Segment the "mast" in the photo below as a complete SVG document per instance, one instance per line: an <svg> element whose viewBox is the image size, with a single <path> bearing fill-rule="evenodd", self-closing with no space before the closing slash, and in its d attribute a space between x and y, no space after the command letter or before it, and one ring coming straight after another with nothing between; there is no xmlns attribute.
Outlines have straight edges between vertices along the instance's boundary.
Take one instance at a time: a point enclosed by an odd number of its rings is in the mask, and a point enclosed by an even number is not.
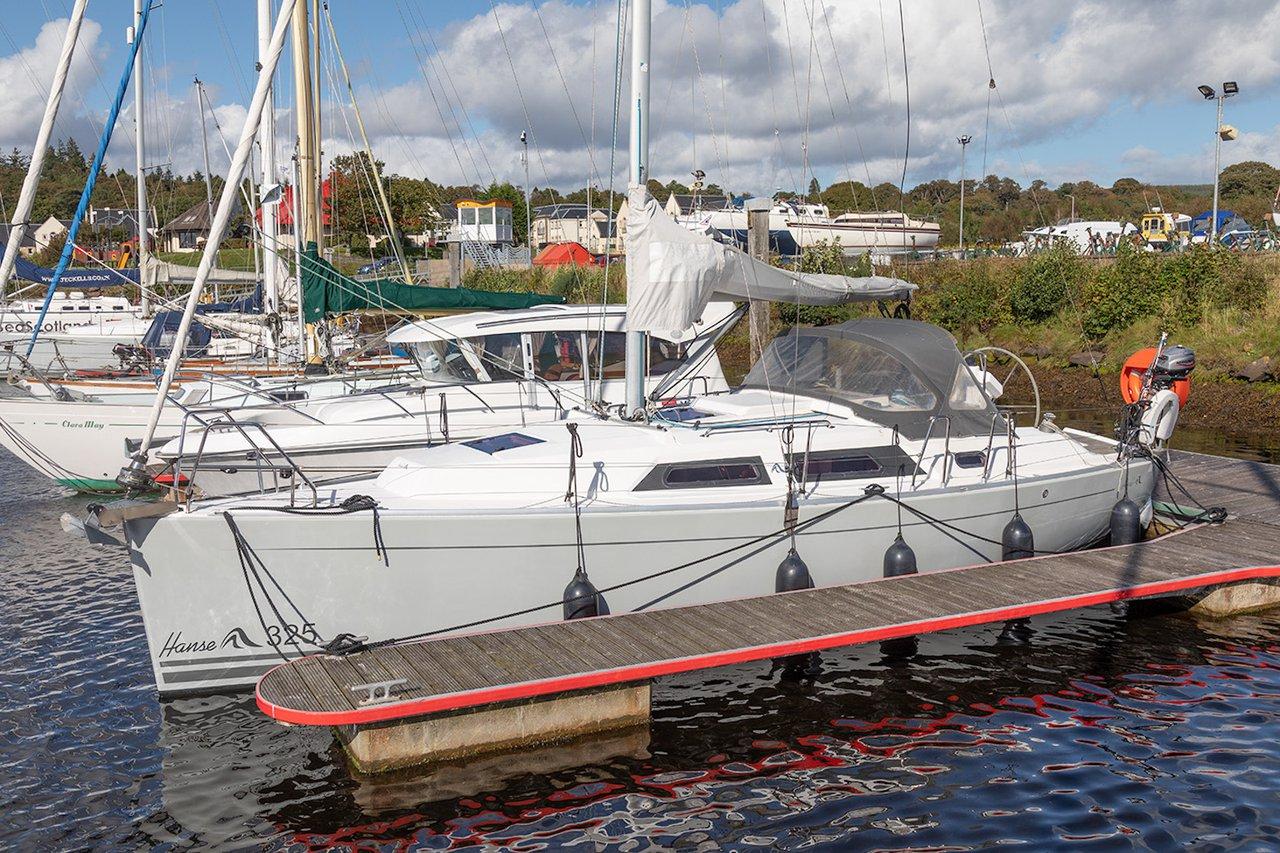
<svg viewBox="0 0 1280 853"><path fill-rule="evenodd" d="M211 169L208 145L204 95L202 84L197 75L193 80L196 88L198 111L199 109L202 132L202 143L206 197L207 215L211 224L214 211Z"/></svg>
<svg viewBox="0 0 1280 853"><path fill-rule="evenodd" d="M0 266L0 299L2 299L16 263L21 242L25 237L51 135L87 6L88 0L76 0L71 13L60 56L29 165L14 212L9 238Z"/></svg>
<svg viewBox="0 0 1280 853"><path fill-rule="evenodd" d="M651 0L632 0L631 65L631 92L629 188L644 186L648 178L649 90ZM634 416L645 408L644 375L645 353L645 334L641 332L627 332L625 342L625 415ZM628 274L628 288L633 278Z"/></svg>
<svg viewBox="0 0 1280 853"><path fill-rule="evenodd" d="M152 312L152 295L146 283L146 270L150 256L148 223L149 217L147 187L145 181L145 93L143 53L143 46L139 44L134 72L135 154L136 194L136 221L138 237L138 267L142 314L149 317ZM134 0L135 27L130 28L129 38L130 44L136 37L136 27L142 16L143 0Z"/></svg>
<svg viewBox="0 0 1280 853"><path fill-rule="evenodd" d="M145 433L137 451L116 480L127 488L147 488L153 483L146 471L147 457L176 372L184 352L191 324L205 286L215 265L218 249L227 229L236 197L245 174L272 78L284 46L284 41L296 0L282 0L281 10L274 26L268 49L217 207L208 238L167 362L155 396Z"/></svg>
<svg viewBox="0 0 1280 853"><path fill-rule="evenodd" d="M266 314L279 312L279 282L283 277L281 273L281 258L277 252L279 236L279 203L269 203L261 202L260 207L262 219L261 226L264 245L263 282ZM274 82L268 88L261 121L259 135L262 163L262 175L259 194L260 201L279 183L275 155ZM257 0L258 48L259 67L264 64L269 48L272 18L272 0Z"/></svg>
<svg viewBox="0 0 1280 853"><path fill-rule="evenodd" d="M297 141L299 168L299 182L295 189L296 202L302 220L295 220L295 229L300 228L301 243L304 248L313 241L320 250L322 238L317 192L319 188L319 145L316 133L316 115L312 71L312 52L310 43L309 0L301 0L293 5L292 37L295 91L295 114L297 126Z"/></svg>

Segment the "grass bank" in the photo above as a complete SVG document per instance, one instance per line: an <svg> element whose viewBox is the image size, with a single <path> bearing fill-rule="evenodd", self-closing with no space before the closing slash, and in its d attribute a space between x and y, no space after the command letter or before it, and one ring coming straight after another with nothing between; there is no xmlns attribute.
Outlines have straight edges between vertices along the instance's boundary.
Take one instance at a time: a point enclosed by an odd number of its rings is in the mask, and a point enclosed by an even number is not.
<svg viewBox="0 0 1280 853"><path fill-rule="evenodd" d="M1065 251L1052 251L1029 258L989 258L896 264L888 272L920 285L912 304L913 316L951 330L965 348L991 343L1028 357L1045 370L1067 367L1072 355L1087 350L1100 354L1099 363L1109 388L1124 359L1136 349L1155 344L1163 330L1175 341L1195 348L1199 362L1196 380L1242 385L1230 377L1253 360L1270 355L1280 372L1280 256L1197 249L1169 255L1123 250L1113 259L1089 260ZM480 270L467 275L465 285L490 290L526 290L563 295L571 302L598 302L605 291L604 269L564 267L554 270ZM822 325L876 313L875 306L819 308L774 305L773 328L778 332L795 323ZM1280 403L1280 385L1256 382L1246 391L1223 392L1219 414L1227 418L1231 406L1251 399L1250 410L1259 413ZM739 379L748 367L747 329L742 323L721 341L721 355L731 379ZM836 254L815 252L805 259L805 267L813 271L867 273L865 260L851 265ZM609 269L607 291L610 302L625 300L625 274L621 263Z"/></svg>

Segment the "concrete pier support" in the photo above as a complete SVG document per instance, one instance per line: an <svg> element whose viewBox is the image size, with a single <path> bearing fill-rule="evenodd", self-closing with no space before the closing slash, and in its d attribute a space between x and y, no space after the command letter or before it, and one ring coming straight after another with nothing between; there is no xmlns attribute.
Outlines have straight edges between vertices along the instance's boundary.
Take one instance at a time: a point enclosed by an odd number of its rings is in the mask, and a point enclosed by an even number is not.
<svg viewBox="0 0 1280 853"><path fill-rule="evenodd" d="M1207 588L1187 597L1188 611L1195 615L1216 618L1259 611L1280 606L1280 584L1268 579L1221 585Z"/></svg>
<svg viewBox="0 0 1280 853"><path fill-rule="evenodd" d="M452 713L443 713L381 723L334 727L334 732L357 771L372 774L545 744L565 742L596 733L648 725L650 713L650 684L646 682L558 695L553 698L518 702Z"/></svg>

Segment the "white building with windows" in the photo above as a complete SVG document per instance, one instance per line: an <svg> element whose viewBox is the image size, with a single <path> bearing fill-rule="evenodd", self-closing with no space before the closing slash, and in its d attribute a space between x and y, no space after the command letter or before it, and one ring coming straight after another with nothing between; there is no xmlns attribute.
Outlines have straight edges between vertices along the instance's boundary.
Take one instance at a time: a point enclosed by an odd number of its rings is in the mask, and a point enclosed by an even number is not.
<svg viewBox="0 0 1280 853"><path fill-rule="evenodd" d="M538 248L552 244L577 242L594 255L617 254L622 251L614 220L607 210L591 208L584 204L561 203L534 207L531 225L533 247Z"/></svg>
<svg viewBox="0 0 1280 853"><path fill-rule="evenodd" d="M482 201L463 199L456 202L457 216L454 228L450 235L451 239L497 245L509 245L514 243L513 212L512 204L504 199Z"/></svg>

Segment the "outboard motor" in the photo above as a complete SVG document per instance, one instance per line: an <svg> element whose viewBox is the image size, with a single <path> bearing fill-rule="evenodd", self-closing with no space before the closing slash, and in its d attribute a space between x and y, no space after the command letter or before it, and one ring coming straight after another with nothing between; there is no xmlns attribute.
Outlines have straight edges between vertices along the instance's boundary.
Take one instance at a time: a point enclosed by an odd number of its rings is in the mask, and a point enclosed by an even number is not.
<svg viewBox="0 0 1280 853"><path fill-rule="evenodd" d="M1181 409L1188 402L1190 391L1190 375L1196 366L1195 352L1188 347L1180 345L1165 346L1163 337L1160 346L1139 351L1127 359L1121 374L1121 390L1126 403L1139 406L1135 438L1139 443L1148 447L1162 447L1172 435Z"/></svg>

